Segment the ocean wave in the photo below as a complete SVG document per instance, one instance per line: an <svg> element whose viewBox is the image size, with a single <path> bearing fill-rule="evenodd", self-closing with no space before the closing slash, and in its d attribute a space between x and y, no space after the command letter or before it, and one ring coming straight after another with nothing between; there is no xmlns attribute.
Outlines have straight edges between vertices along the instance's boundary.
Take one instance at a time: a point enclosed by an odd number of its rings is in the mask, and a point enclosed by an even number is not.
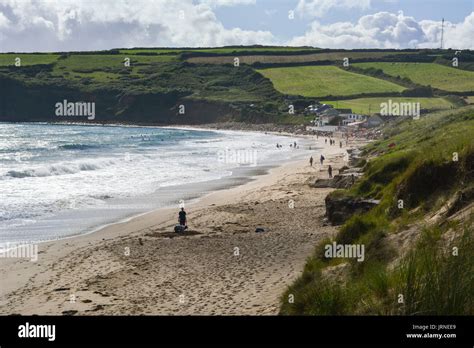
<svg viewBox="0 0 474 348"><path fill-rule="evenodd" d="M94 195L89 195L89 197L94 199L101 200L107 200L113 198L111 195L105 194L101 194L97 195L93 194Z"/></svg>
<svg viewBox="0 0 474 348"><path fill-rule="evenodd" d="M43 168L32 168L20 170L11 170L6 173L5 176L16 178L37 177L43 177L73 174L83 171L91 171L101 169L116 163L111 160L106 160L99 162L83 162L64 164L57 164L53 165Z"/></svg>
<svg viewBox="0 0 474 348"><path fill-rule="evenodd" d="M79 144L67 144L63 145L60 145L59 147L60 149L71 150L84 150L97 148L99 147L95 145Z"/></svg>
<svg viewBox="0 0 474 348"><path fill-rule="evenodd" d="M203 144L216 143L223 142L223 139L207 139L205 140L196 140L192 141L192 143L199 144Z"/></svg>

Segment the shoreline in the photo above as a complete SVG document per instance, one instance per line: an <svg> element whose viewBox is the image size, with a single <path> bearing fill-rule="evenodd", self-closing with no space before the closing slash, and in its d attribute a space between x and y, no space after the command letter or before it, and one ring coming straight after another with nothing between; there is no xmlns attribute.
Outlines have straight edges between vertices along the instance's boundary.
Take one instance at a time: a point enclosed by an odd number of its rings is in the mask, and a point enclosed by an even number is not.
<svg viewBox="0 0 474 348"><path fill-rule="evenodd" d="M112 121L102 122L84 122L62 121L0 121L0 123L9 124L33 124L56 125L95 126L143 128L160 128L183 129L188 129L214 131L235 131L261 133L265 132L276 135L287 136L309 136L313 135L313 131L307 131L305 125L298 125L271 123L262 123L248 124L243 122L229 121L217 123L189 124L168 124L140 123L133 123Z"/></svg>
<svg viewBox="0 0 474 348"><path fill-rule="evenodd" d="M270 168L279 164L273 157L263 156L259 161L248 165L231 164L226 173L218 176L212 175L203 179L195 178L189 183L158 186L147 192L123 198L111 197L104 201L104 205L98 206L95 210L90 207L79 208L73 211L56 211L53 215L38 219L32 227L20 227L17 241L10 239L11 242L26 243L26 242L37 243L73 238L83 235L94 233L107 226L129 220L147 213L166 207L173 207L174 203L182 199L186 201L195 200L213 191L227 189L231 187L244 184L265 172ZM281 161L293 161L305 155L309 151L305 150L310 143L307 137L297 136L291 136L301 144L303 149L296 151L285 151ZM260 134L256 132L213 130L193 127L192 131L203 132L209 131L220 137L224 137L229 134L239 137L253 138ZM41 230L49 233L31 235L30 240L25 239L30 235L24 234L31 231L36 232ZM183 130L187 127L155 127L164 129ZM275 142L285 142L284 138L279 138L283 135L275 135ZM53 231L48 228L51 223L58 225L53 227ZM62 228L54 221L62 221ZM104 215L99 215L102 210ZM115 125L120 128L124 126Z"/></svg>
<svg viewBox="0 0 474 348"><path fill-rule="evenodd" d="M265 174L257 176L245 184L207 193L198 200L187 205L190 233L184 236L177 236L172 231L176 218L177 208L162 208L99 229L95 232L62 240L42 243L39 247L39 260L36 264L25 260L0 259L3 284L0 295L0 313L5 314L77 314L81 315L124 314L278 314L278 297L301 272L306 259L320 239L334 233L335 227L324 225L324 197L332 189L312 189L307 185L308 179L326 175L325 169L310 168L306 160L295 160L271 169ZM323 151L329 163L341 166L342 156L339 147L320 144L312 156ZM301 224L309 210L322 217L318 226L305 226ZM300 209L288 210L288 199L294 199L297 207L304 202ZM264 233L254 233L259 224L266 229ZM240 248L239 256L234 256L236 248ZM297 231L293 231L292 223L299 227ZM71 295L76 299L74 303L69 301ZM282 220L281 212L289 216ZM251 301L243 308L241 303ZM180 294L186 298L182 304ZM129 256L123 252L129 248Z"/></svg>

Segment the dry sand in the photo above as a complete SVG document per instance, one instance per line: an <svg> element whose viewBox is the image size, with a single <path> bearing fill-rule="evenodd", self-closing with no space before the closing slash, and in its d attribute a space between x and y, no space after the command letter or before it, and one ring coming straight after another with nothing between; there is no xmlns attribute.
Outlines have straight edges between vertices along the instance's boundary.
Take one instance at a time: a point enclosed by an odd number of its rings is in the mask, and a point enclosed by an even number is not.
<svg viewBox="0 0 474 348"><path fill-rule="evenodd" d="M177 219L177 209L161 209L122 223L111 225L97 232L73 238L40 244L39 260L35 263L25 260L1 259L0 313L5 314L151 315L207 315L211 314L238 315L277 314L279 310L279 298L289 284L301 274L307 257L311 254L319 240L335 233L336 229L324 222L324 198L332 189L314 189L307 185L317 177L327 177L327 165L332 164L335 173L344 163L342 158L346 148L324 145L324 137L314 144L325 149L314 151L315 165L310 167L307 160L287 163L244 185L211 193L187 207L190 233L178 236L172 232ZM319 166L319 155L322 151L327 159L323 167ZM264 228L265 232L255 233L256 226Z"/></svg>

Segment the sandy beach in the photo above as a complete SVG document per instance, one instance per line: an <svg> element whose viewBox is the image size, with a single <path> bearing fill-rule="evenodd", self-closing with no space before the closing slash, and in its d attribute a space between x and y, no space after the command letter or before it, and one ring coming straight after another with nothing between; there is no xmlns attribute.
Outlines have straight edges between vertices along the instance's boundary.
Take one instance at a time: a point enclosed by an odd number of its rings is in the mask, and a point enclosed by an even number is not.
<svg viewBox="0 0 474 348"><path fill-rule="evenodd" d="M0 314L136 315L236 315L279 314L279 298L287 286L301 274L307 257L311 254L318 241L335 233L336 228L326 224L324 220L325 209L324 198L332 189L313 189L307 184L319 177L327 178L327 165L332 164L335 174L344 164L345 147L324 145L324 138L311 137L318 148L313 155L315 162L311 168L307 160L293 161L279 166L243 185L210 193L187 207L189 230L184 236L172 232L177 220L178 207L158 210L124 222L110 225L94 233L57 241L39 244L38 262L21 259L1 259ZM327 157L323 167L319 165L319 156L321 152ZM255 233L257 227L263 228L265 232Z"/></svg>

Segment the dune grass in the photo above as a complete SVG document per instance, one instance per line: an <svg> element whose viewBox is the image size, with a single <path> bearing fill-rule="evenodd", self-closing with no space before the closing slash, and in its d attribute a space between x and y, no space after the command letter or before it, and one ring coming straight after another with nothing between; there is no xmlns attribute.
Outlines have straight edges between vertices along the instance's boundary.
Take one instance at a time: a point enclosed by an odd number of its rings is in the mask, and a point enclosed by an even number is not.
<svg viewBox="0 0 474 348"><path fill-rule="evenodd" d="M436 211L455 193L473 186L474 180L474 145L472 141L474 134L474 107L466 107L454 112L440 112L416 121L405 121L393 126L385 139L371 143L365 150L365 156L379 155L368 162L363 176L351 189L335 191L333 195L358 197L380 198L380 204L367 213L351 217L341 228L334 240L342 244L365 244L365 261L360 263L352 259L341 259L347 271L345 278L334 280L324 274L331 273L333 263L322 256L321 251L326 241L317 246L313 255L307 262L302 276L295 281L281 297L281 314L340 315L362 314L403 315L425 314L442 315L472 315L474 311L472 299L474 284L473 272L474 262L473 234L474 228L474 216L461 223L448 223L429 226L421 223L427 213ZM413 227L419 236L405 256L398 258L399 252L394 244L387 243L388 238ZM403 199L405 204L402 210L396 206L399 199ZM453 161L453 152L458 152L459 161ZM458 248L458 257L451 254L454 247ZM397 144L389 149L388 144Z"/></svg>
<svg viewBox="0 0 474 348"><path fill-rule="evenodd" d="M392 275L395 293L404 295L403 302L394 306L392 311L403 315L446 315L473 314L474 308L473 304L474 284L474 241L471 229L473 223L461 227L462 234L452 242L446 242L441 239L443 231L435 228L426 229L417 245L416 249L403 259L400 265Z"/></svg>

